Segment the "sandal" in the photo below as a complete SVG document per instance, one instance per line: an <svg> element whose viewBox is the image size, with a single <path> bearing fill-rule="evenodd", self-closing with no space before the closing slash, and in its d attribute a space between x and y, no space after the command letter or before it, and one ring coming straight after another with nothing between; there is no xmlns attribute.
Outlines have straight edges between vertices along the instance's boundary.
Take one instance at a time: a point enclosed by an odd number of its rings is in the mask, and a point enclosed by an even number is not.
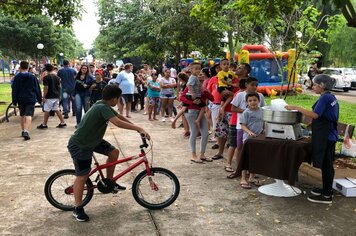
<svg viewBox="0 0 356 236"><path fill-rule="evenodd" d="M259 181L255 179L255 180L250 181L250 179L248 182L256 186L257 187L262 186L262 185Z"/></svg>
<svg viewBox="0 0 356 236"><path fill-rule="evenodd" d="M202 160L198 159L191 159L191 162L200 164L204 164L204 162Z"/></svg>
<svg viewBox="0 0 356 236"><path fill-rule="evenodd" d="M239 177L240 175L235 172L233 172L228 175L227 176L228 179L233 179Z"/></svg>
<svg viewBox="0 0 356 236"><path fill-rule="evenodd" d="M230 166L225 166L224 168L226 172L234 172L234 169Z"/></svg>
<svg viewBox="0 0 356 236"><path fill-rule="evenodd" d="M251 187L249 183L240 183L240 186L244 189L251 189Z"/></svg>
<svg viewBox="0 0 356 236"><path fill-rule="evenodd" d="M224 159L223 158L223 156L219 155L215 155L211 158L214 160Z"/></svg>
<svg viewBox="0 0 356 236"><path fill-rule="evenodd" d="M207 157L203 157L205 158L200 158L200 160L208 162L212 162L213 160L214 159Z"/></svg>

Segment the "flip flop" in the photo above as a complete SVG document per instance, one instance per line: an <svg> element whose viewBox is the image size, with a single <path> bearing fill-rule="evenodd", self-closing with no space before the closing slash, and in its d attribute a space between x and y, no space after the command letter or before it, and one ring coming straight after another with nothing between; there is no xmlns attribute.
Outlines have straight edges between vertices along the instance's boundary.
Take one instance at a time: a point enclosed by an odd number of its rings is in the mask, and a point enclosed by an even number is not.
<svg viewBox="0 0 356 236"><path fill-rule="evenodd" d="M244 189L251 189L251 188L250 184L246 183L240 183L240 186Z"/></svg>
<svg viewBox="0 0 356 236"><path fill-rule="evenodd" d="M191 162L200 164L204 164L204 162L202 160L198 159L191 159Z"/></svg>
<svg viewBox="0 0 356 236"><path fill-rule="evenodd" d="M214 160L224 159L223 158L223 156L219 155L215 155L211 158Z"/></svg>
<svg viewBox="0 0 356 236"><path fill-rule="evenodd" d="M257 187L262 186L262 185L258 180L254 180L252 181L248 181L249 183L255 185Z"/></svg>
<svg viewBox="0 0 356 236"><path fill-rule="evenodd" d="M225 166L224 168L226 172L234 172L234 169L230 166Z"/></svg>
<svg viewBox="0 0 356 236"><path fill-rule="evenodd" d="M213 160L214 159L210 158L204 157L206 158L200 158L200 160L207 162L212 162Z"/></svg>
<svg viewBox="0 0 356 236"><path fill-rule="evenodd" d="M233 179L239 177L240 175L235 172L233 172L228 175L227 176L228 179Z"/></svg>

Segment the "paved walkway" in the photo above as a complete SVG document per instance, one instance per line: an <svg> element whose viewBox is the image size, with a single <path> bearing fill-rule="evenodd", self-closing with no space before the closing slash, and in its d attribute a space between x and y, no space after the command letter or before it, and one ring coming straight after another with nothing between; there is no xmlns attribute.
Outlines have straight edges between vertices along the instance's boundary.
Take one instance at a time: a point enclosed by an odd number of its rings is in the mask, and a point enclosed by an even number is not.
<svg viewBox="0 0 356 236"><path fill-rule="evenodd" d="M333 205L321 205L308 203L304 194L291 198L282 198L270 197L259 193L256 187L248 191L240 189L238 179L227 180L223 160L205 164L193 164L189 161L190 155L187 140L182 137L182 129L171 130L169 122L148 122L146 116L136 112L133 116L132 121L146 128L152 136L154 143L154 165L170 169L178 176L181 186L181 193L175 204L163 210L151 211L144 209L134 201L129 187L138 171L134 171L120 181L129 189L116 195L103 195L97 192L86 209L91 218L90 223L80 223L75 221L69 212L58 211L46 201L43 191L44 184L49 175L58 170L73 167L66 148L67 140L74 130L75 117L70 117L67 129L55 129L58 119L51 116L48 130L39 130L32 128L30 141L25 142L20 136L19 117L12 117L9 123L0 124L0 181L1 185L0 198L0 235L206 235L313 235L354 235L356 231L356 199L336 195ZM127 155L137 151L140 140L138 134L132 131L123 131L110 125L105 138L122 149ZM311 179L301 175L297 186L306 191L311 190ZM37 110L33 122L33 127L40 124L43 114ZM263 183L269 183L273 180L260 176ZM212 156L214 152L208 148L208 155Z"/></svg>

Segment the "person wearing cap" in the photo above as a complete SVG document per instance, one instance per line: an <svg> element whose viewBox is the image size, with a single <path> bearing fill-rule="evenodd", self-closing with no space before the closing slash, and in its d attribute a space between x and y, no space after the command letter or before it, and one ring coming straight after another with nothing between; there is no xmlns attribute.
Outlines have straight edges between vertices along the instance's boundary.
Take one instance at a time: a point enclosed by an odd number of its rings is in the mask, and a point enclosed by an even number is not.
<svg viewBox="0 0 356 236"><path fill-rule="evenodd" d="M93 83L92 84L89 89L90 93L90 104L91 106L97 102L97 101L102 99L102 92L104 88L107 84L104 80L103 82L103 70L99 69L98 69L94 72L95 76L95 82Z"/></svg>
<svg viewBox="0 0 356 236"><path fill-rule="evenodd" d="M308 197L308 200L315 203L332 204L332 185L334 177L334 169L333 164L335 152L335 144L338 139L338 135L337 124L339 116L339 105L335 96L329 92L335 86L336 80L325 74L321 74L313 77L313 90L316 94L320 94L319 98L313 106L311 111L298 106L287 105L285 108L288 110L296 110L300 112L304 115L312 118L312 158L313 166L321 169L322 177L322 188L314 188L311 192L312 195Z"/></svg>

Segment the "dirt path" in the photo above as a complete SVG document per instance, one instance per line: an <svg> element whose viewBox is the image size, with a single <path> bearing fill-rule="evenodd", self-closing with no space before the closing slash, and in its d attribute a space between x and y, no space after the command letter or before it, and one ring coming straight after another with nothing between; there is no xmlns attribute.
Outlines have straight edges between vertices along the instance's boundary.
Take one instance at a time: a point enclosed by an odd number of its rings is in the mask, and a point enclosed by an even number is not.
<svg viewBox="0 0 356 236"><path fill-rule="evenodd" d="M66 148L68 138L74 130L75 117L70 117L67 129L54 129L59 120L51 117L48 130L31 129L31 141L25 142L20 136L19 117L12 117L9 123L0 124L0 181L1 185L0 198L0 235L201 235L341 235L353 235L356 230L355 222L356 218L355 199L336 195L333 206L312 204L306 201L306 195L289 198L276 198L260 194L255 187L251 191L242 190L237 179L227 180L223 160L205 164L192 164L189 160L190 154L187 140L183 138L181 129L171 130L168 123L146 121L146 116L136 112L132 120L148 130L154 142L154 165L170 169L178 176L181 186L181 193L175 204L161 211L148 211L136 203L132 196L130 186L138 171L134 171L119 181L129 189L116 195L96 193L86 209L91 218L90 223L77 223L72 217L70 212L64 212L56 209L47 202L43 193L44 184L49 175L58 170L73 167ZM136 150L140 142L137 132L125 131L110 126L106 135L106 139L122 149L127 156ZM297 186L306 191L311 189L311 180L304 176L300 176ZM42 114L37 111L33 123L35 128L42 120ZM265 183L273 182L272 180L261 176L261 181ZM208 147L208 155L212 156L215 152Z"/></svg>

